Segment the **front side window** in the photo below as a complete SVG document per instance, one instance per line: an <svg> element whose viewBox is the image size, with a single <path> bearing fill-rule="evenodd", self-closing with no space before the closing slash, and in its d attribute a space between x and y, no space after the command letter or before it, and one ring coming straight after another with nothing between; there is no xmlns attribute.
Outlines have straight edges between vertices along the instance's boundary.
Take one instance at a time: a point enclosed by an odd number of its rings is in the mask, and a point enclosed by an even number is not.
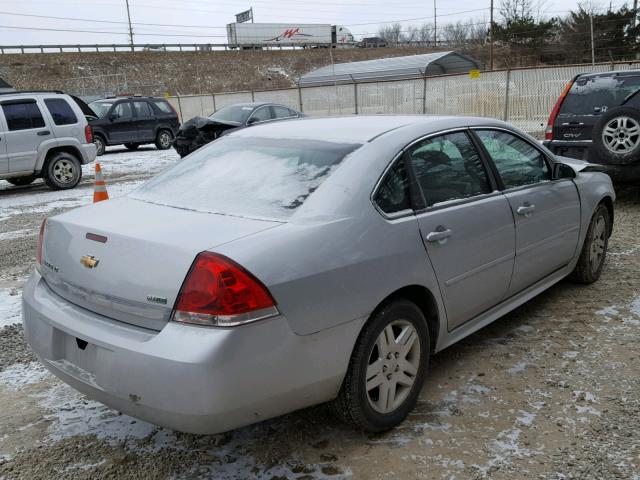
<svg viewBox="0 0 640 480"><path fill-rule="evenodd" d="M8 128L10 131L40 128L45 126L44 120L35 100L30 100L32 101L4 103L2 107L7 123Z"/></svg>
<svg viewBox="0 0 640 480"><path fill-rule="evenodd" d="M56 98L52 99L45 99L44 102L51 115L53 120L56 125L67 125L74 124L78 122L77 118L71 107L67 102L67 101L61 98Z"/></svg>
<svg viewBox="0 0 640 480"><path fill-rule="evenodd" d="M550 169L542 153L529 143L507 132L491 130L480 130L476 132L490 155L503 182L506 189L534 184L551 179Z"/></svg>
<svg viewBox="0 0 640 480"><path fill-rule="evenodd" d="M486 171L479 155L466 133L462 132L457 132L427 139L420 142L410 149L408 153L417 181L428 206L448 201L467 198L483 194L490 193L491 189Z"/></svg>
<svg viewBox="0 0 640 480"><path fill-rule="evenodd" d="M255 110L250 119L251 122L260 122L269 120L273 118L271 111L271 107L267 106L259 108Z"/></svg>
<svg viewBox="0 0 640 480"><path fill-rule="evenodd" d="M406 210L411 208L408 178L404 162L401 158L388 171L377 189L374 200L378 207L385 213L390 214Z"/></svg>
<svg viewBox="0 0 640 480"><path fill-rule="evenodd" d="M253 218L286 220L308 199L333 172L348 154L361 145L302 139L277 139L254 137L229 137L225 136L198 150L184 160L133 192L130 196L144 201L197 211Z"/></svg>
<svg viewBox="0 0 640 480"><path fill-rule="evenodd" d="M131 104L128 102L124 102L116 105L114 109L114 117L121 119L129 119L132 117L132 113Z"/></svg>

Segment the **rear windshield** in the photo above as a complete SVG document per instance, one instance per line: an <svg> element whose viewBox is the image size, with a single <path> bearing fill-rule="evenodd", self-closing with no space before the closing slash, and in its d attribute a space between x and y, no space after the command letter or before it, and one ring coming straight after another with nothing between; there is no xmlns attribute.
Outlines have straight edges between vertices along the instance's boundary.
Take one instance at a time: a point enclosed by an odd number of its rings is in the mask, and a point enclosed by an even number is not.
<svg viewBox="0 0 640 480"><path fill-rule="evenodd" d="M114 103L115 102L111 102L97 101L98 102L93 102L89 105L99 118L104 118L108 112L110 108Z"/></svg>
<svg viewBox="0 0 640 480"><path fill-rule="evenodd" d="M209 145L198 150L181 162L131 193L132 197L145 201L198 211L262 219L287 220L339 165L346 156L361 145L299 139L279 139L236 137L222 137Z"/></svg>
<svg viewBox="0 0 640 480"><path fill-rule="evenodd" d="M604 74L602 75L580 77L575 81L563 103L560 113L570 115L592 115L620 105L631 95L640 89L640 76L620 76L616 74Z"/></svg>

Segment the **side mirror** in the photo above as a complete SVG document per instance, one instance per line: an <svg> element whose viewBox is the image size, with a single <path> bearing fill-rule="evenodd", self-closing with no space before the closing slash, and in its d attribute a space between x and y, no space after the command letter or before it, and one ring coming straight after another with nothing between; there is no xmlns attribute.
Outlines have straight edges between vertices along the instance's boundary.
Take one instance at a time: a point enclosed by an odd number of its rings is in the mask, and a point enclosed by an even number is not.
<svg viewBox="0 0 640 480"><path fill-rule="evenodd" d="M252 125L258 122L260 120L256 117L252 117L247 121L247 125Z"/></svg>
<svg viewBox="0 0 640 480"><path fill-rule="evenodd" d="M109 120L112 122L120 117L115 113L111 113L109 116Z"/></svg>
<svg viewBox="0 0 640 480"><path fill-rule="evenodd" d="M576 174L573 168L568 165L561 163L555 163L553 170L553 180L562 179L572 179L576 177Z"/></svg>

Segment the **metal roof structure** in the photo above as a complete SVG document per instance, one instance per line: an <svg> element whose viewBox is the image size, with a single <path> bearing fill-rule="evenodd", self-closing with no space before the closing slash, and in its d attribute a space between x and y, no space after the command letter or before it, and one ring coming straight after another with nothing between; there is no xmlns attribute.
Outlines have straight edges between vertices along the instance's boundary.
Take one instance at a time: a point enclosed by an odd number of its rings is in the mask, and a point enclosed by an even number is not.
<svg viewBox="0 0 640 480"><path fill-rule="evenodd" d="M1 78L0 79L0 92L14 92L15 90L14 88Z"/></svg>
<svg viewBox="0 0 640 480"><path fill-rule="evenodd" d="M320 68L302 76L299 81L299 86L312 86L354 83L389 80L396 80L428 76L468 72L469 70L482 68L481 62L472 58L454 51L448 51L417 55L405 56L336 64Z"/></svg>

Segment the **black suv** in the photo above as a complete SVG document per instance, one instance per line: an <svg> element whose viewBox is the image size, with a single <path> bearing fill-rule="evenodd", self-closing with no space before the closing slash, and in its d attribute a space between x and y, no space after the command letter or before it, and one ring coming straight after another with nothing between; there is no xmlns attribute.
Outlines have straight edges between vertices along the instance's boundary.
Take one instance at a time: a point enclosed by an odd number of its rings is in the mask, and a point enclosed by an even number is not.
<svg viewBox="0 0 640 480"><path fill-rule="evenodd" d="M550 115L545 135L545 145L555 154L601 164L614 181L623 182L640 180L640 70L626 70L603 73L578 75L567 85L555 105Z"/></svg>
<svg viewBox="0 0 640 480"><path fill-rule="evenodd" d="M97 118L89 119L98 156L104 154L106 145L118 145L123 144L128 150L134 150L143 144L155 143L156 147L162 150L169 149L180 125L177 114L169 102L162 98L146 97L129 97L125 98L113 98L94 101L90 105Z"/></svg>

